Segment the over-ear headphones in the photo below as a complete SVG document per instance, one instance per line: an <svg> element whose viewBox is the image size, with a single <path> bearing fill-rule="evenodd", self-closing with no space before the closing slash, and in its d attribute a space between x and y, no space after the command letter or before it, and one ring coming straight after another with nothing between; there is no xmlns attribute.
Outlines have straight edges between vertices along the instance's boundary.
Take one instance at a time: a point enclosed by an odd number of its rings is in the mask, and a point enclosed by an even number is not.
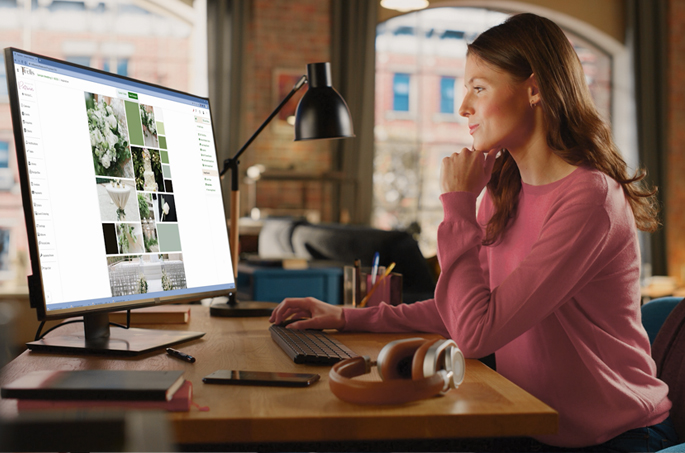
<svg viewBox="0 0 685 453"><path fill-rule="evenodd" d="M356 357L344 360L334 365L329 373L329 383L331 391L339 398L345 401L358 404L396 404L409 402L444 394L462 383L464 377L465 363L463 354L453 340L426 340L421 337L392 341L383 347L376 362L372 362L369 357ZM351 379L370 372L372 366L376 366L382 381L366 381Z"/></svg>

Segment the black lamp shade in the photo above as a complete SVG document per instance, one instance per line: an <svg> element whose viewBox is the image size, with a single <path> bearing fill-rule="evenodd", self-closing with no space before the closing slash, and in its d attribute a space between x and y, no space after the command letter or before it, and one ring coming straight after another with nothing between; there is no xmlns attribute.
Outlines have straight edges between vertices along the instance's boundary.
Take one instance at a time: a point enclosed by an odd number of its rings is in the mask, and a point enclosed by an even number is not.
<svg viewBox="0 0 685 453"><path fill-rule="evenodd" d="M330 139L354 137L353 127L350 113L347 105L343 98L332 86L330 68L330 63L312 63L307 66L309 88L300 101L296 110L295 127L295 141L321 139Z"/></svg>

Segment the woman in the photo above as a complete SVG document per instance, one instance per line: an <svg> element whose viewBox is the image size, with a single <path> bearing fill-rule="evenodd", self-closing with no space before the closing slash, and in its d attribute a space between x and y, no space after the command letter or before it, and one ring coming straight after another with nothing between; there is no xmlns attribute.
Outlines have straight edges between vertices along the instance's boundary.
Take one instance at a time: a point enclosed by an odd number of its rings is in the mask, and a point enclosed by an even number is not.
<svg viewBox="0 0 685 453"><path fill-rule="evenodd" d="M652 446L630 443L632 438L651 433L661 448L677 441L669 417L668 385L657 379L648 339L640 321L639 252L637 228L653 232L657 227L654 192L640 186L644 173L629 178L626 166L590 98L580 61L561 29L551 21L531 14L520 14L487 31L469 45L465 73L466 93L459 113L468 119L474 150L465 149L443 160L440 179L444 219L438 230L438 256L442 270L433 299L395 307L386 304L368 309L343 309L310 299L285 299L270 319L277 323L292 315L311 319L291 324L292 328L335 328L342 330L435 332L455 340L467 357L477 358L495 352L498 372L560 412L558 434L537 438L549 446L645 451ZM487 189L476 215L477 197L487 185Z"/></svg>

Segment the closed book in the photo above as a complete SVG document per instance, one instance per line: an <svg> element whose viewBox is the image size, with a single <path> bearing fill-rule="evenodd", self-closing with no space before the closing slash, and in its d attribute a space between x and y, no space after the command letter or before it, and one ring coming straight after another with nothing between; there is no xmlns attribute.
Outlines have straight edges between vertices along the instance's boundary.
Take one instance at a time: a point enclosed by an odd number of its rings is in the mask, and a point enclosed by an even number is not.
<svg viewBox="0 0 685 453"><path fill-rule="evenodd" d="M164 410L172 412L185 412L190 410L193 394L191 381L186 380L182 385L173 395L169 401L158 401L142 400L138 401L122 400L51 400L17 399L17 407L19 411L44 410L92 409L107 409Z"/></svg>
<svg viewBox="0 0 685 453"><path fill-rule="evenodd" d="M54 399L67 400L121 400L138 401L142 400L159 401L169 401L184 382L182 370L172 370L168 371L154 370L61 370L57 371L33 371L6 385L0 389L0 395L4 398L33 399L46 400Z"/></svg>
<svg viewBox="0 0 685 453"><path fill-rule="evenodd" d="M131 310L131 324L184 324L189 322L191 309L189 305L160 305ZM125 324L127 320L127 316L126 311L109 312L109 320L116 323Z"/></svg>

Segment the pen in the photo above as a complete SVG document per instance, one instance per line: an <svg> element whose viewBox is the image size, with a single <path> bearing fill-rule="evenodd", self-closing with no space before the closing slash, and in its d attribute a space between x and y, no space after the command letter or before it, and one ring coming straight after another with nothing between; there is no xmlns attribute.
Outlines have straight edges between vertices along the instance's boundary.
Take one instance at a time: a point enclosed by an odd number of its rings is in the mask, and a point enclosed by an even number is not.
<svg viewBox="0 0 685 453"><path fill-rule="evenodd" d="M395 266L395 264L393 261L387 268L383 276L379 279L377 283L373 285L370 291L366 295L360 303L360 307L364 308L371 296L384 279L391 273Z"/></svg>
<svg viewBox="0 0 685 453"><path fill-rule="evenodd" d="M175 357L190 363L194 363L196 361L195 357L172 348L166 348L166 351L170 356Z"/></svg>
<svg viewBox="0 0 685 453"><path fill-rule="evenodd" d="M376 283L377 275L379 264L379 252L375 252L372 265L371 284L373 285Z"/></svg>

